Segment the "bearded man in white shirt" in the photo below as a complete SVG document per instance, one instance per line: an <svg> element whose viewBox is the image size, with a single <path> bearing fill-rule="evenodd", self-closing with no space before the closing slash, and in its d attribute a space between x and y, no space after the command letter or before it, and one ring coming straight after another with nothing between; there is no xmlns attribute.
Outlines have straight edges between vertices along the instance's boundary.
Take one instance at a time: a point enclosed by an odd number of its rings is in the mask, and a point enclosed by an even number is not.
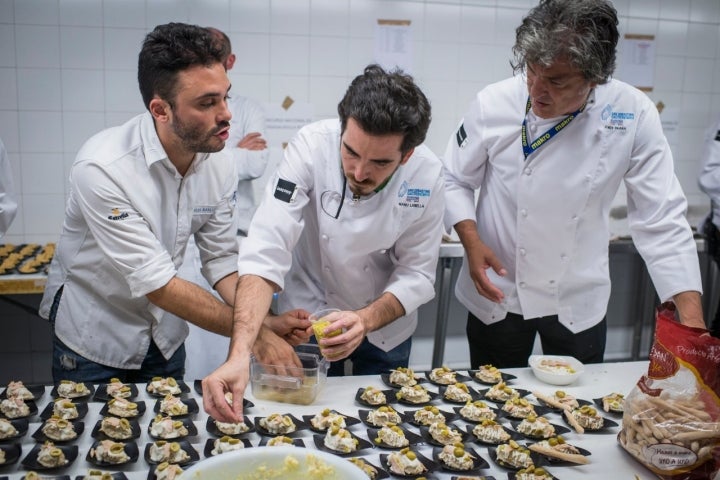
<svg viewBox="0 0 720 480"><path fill-rule="evenodd" d="M516 31L513 67L518 75L480 90L450 141L443 158L446 174L446 228L454 227L467 253L456 287L456 296L469 311L467 330L472 367L490 363L500 367L525 367L538 332L544 353L574 356L584 362L602 362L605 348L607 303L611 292L608 268L609 208L622 181L628 193L628 216L634 241L647 266L661 301L674 300L683 324L705 327L700 300L701 284L696 246L685 216L686 200L673 170L672 156L653 102L641 91L611 78L615 65L618 36L616 11L608 0L542 0L525 18Z"/></svg>
<svg viewBox="0 0 720 480"><path fill-rule="evenodd" d="M63 379L97 383L115 377L127 382L146 382L154 376L183 377L185 354L183 343L188 331L186 321L228 337L231 333L232 307L237 279L237 253L235 212L236 170L231 158L221 152L229 135L231 115L226 105L230 85L219 48L208 30L197 26L175 23L158 26L146 37L139 56L138 81L147 112L92 137L79 151L70 176L71 190L62 231L39 312L54 324L53 377L56 382ZM203 277L216 289L224 303L199 286L176 276L191 234L200 249ZM267 327L261 327L261 342ZM270 332L274 340L284 341Z"/></svg>

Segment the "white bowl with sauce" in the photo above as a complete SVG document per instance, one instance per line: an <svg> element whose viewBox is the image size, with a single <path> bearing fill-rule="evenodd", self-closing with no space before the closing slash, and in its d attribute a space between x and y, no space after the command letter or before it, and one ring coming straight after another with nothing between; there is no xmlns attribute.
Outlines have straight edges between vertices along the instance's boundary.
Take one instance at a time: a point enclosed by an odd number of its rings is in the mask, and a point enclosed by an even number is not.
<svg viewBox="0 0 720 480"><path fill-rule="evenodd" d="M359 468L346 459L324 451L297 447L268 447L256 447L224 453L203 460L193 465L182 473L180 480L238 480L263 479L262 471L271 469L277 472L281 472L279 476L267 475L267 478L289 480L367 480L365 473ZM327 467L328 471L324 474L313 475L309 468L317 461L323 468ZM296 467L288 468L288 463L293 464L297 461Z"/></svg>
<svg viewBox="0 0 720 480"><path fill-rule="evenodd" d="M567 385L572 383L580 377L584 371L584 366L580 361L571 356L537 355L531 355L529 358L529 364L535 376L543 382L554 385Z"/></svg>

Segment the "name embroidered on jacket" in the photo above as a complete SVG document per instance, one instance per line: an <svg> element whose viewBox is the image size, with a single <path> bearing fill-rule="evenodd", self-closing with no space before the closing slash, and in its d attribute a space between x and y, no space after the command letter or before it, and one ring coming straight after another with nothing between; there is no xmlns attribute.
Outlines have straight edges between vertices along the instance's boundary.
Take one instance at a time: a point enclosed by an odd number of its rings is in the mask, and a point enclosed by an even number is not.
<svg viewBox="0 0 720 480"><path fill-rule="evenodd" d="M215 207L213 206L198 206L193 208L193 214L196 215L211 214L215 212Z"/></svg>
<svg viewBox="0 0 720 480"><path fill-rule="evenodd" d="M111 216L110 214L107 218L114 221L123 220L129 217L129 213L125 212L121 213L119 209L114 207L111 211Z"/></svg>

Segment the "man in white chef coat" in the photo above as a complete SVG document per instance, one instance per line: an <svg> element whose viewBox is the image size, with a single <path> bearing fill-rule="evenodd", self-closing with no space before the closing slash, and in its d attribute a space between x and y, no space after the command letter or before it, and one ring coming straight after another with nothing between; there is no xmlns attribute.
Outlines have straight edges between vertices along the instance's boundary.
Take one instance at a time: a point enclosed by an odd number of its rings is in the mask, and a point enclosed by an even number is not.
<svg viewBox="0 0 720 480"><path fill-rule="evenodd" d="M14 186L13 174L4 144L0 140L0 238L3 237L9 228L17 213L18 206L16 194Z"/></svg>
<svg viewBox="0 0 720 480"><path fill-rule="evenodd" d="M71 190L62 232L50 270L39 313L54 324L53 379L100 383L114 377L126 382L146 382L155 376L183 377L185 357L184 342L188 332L186 320L211 331L230 336L234 295L237 282L237 250L235 213L236 167L230 156L220 152L228 139L231 115L226 102L230 85L218 46L207 29L175 22L159 26L146 36L138 61L138 82L147 111L120 126L102 131L87 141L79 151L70 176ZM203 276L215 288L224 302L199 286L176 276L191 234L200 249Z"/></svg>
<svg viewBox="0 0 720 480"><path fill-rule="evenodd" d="M712 255L716 264L720 267L720 118L709 131L705 143L702 159L703 167L699 177L699 186L711 199L711 211L703 227L708 243L708 253ZM720 307L718 307L710 329L713 336L720 338Z"/></svg>
<svg viewBox="0 0 720 480"><path fill-rule="evenodd" d="M449 142L443 159L446 182L446 228L454 227L467 252L456 286L456 296L469 311L467 330L472 367L490 363L500 367L526 367L537 332L545 354L571 355L584 362L602 362L605 348L607 303L611 292L608 270L609 208L621 181L627 189L628 218L634 241L647 266L661 301L674 300L682 323L704 328L700 299L701 283L695 242L685 216L686 200L674 172L672 156L653 102L643 92L610 77L615 67L618 36L616 11L608 0L542 0L524 19L516 31L513 66L516 76L488 86L479 92Z"/></svg>
<svg viewBox="0 0 720 480"><path fill-rule="evenodd" d="M318 121L301 129L286 147L284 158L270 182L240 252L238 262L239 281L231 346L227 362L203 381L205 409L216 419L236 420L242 417L242 396L248 381L249 354L254 336L275 291L281 290L278 301L281 310L303 307L310 312L329 307L341 310L326 317L332 322L324 331L343 330L343 334L318 341L325 357L333 361L330 374L343 374L343 359L351 358L354 374L377 373L408 364L412 335L417 323L417 308L434 296L434 277L442 233L443 185L440 161L423 143L430 121L430 103L410 77L400 72L389 73L373 64L352 82L338 108L339 119ZM223 401L226 390L235 394L232 409Z"/></svg>

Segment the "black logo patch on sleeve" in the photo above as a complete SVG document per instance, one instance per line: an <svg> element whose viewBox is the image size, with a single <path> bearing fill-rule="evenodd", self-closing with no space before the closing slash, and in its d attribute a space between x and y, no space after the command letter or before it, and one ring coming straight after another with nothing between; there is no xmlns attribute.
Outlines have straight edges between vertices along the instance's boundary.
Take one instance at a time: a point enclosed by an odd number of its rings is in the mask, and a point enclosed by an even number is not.
<svg viewBox="0 0 720 480"><path fill-rule="evenodd" d="M720 141L720 130L718 130L714 139L716 141Z"/></svg>
<svg viewBox="0 0 720 480"><path fill-rule="evenodd" d="M295 183L279 178L274 193L274 197L278 199L287 203L292 203L295 199L297 189L297 185Z"/></svg>
<svg viewBox="0 0 720 480"><path fill-rule="evenodd" d="M464 124L461 124L457 132L456 133L456 139L458 146L458 147L462 148L466 145L467 141L467 134L464 128Z"/></svg>

